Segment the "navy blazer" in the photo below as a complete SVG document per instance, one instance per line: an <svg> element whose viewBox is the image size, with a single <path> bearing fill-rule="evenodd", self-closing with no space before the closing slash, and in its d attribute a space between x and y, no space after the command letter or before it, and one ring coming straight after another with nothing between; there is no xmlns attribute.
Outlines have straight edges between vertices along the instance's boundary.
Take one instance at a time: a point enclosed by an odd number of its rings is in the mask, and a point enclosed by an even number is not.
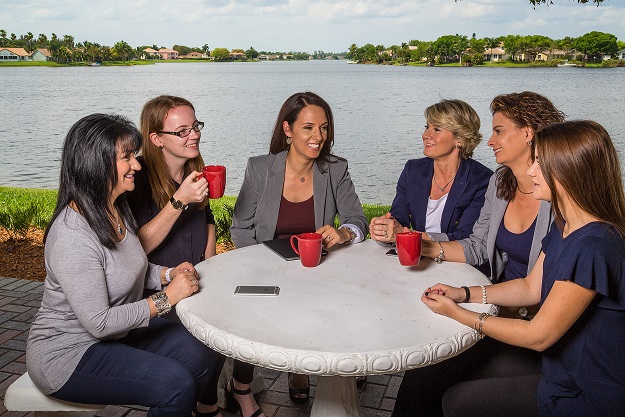
<svg viewBox="0 0 625 417"><path fill-rule="evenodd" d="M448 195L441 219L441 233L430 233L435 240L439 241L457 240L467 238L472 232L473 226L479 217L492 171L480 163L472 159L462 159L459 168ZM426 157L407 161L398 181L394 200L391 207L391 214L400 224L418 231L425 231L426 214L434 170L434 160Z"/></svg>

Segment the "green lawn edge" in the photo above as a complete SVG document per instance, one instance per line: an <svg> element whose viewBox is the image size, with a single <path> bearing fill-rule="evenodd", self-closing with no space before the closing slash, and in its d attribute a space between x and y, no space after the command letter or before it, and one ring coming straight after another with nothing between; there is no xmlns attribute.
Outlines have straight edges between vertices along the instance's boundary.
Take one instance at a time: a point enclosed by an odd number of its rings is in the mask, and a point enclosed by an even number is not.
<svg viewBox="0 0 625 417"><path fill-rule="evenodd" d="M53 213L56 203L58 190L49 189L40 189L0 186L0 226L18 235L25 233L28 227L45 228ZM210 204L214 214L218 243L230 243L231 241L229 229L231 225L236 196L225 196L219 199L211 200ZM367 204L362 204L365 215L369 221L374 217L383 215L390 210L390 206ZM338 220L335 220L335 226L338 227Z"/></svg>

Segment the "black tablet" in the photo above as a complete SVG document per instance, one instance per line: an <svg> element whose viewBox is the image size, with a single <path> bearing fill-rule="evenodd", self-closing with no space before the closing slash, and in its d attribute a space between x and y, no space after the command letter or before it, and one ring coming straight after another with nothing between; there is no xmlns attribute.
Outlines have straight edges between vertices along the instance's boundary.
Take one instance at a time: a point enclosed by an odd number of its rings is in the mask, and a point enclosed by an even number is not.
<svg viewBox="0 0 625 417"><path fill-rule="evenodd" d="M284 259L289 261L299 259L299 256L295 252L291 246L290 242L290 238L283 238L279 239L276 239L264 241L263 244L273 251L275 253ZM322 256L326 255L327 251L324 249L322 249Z"/></svg>

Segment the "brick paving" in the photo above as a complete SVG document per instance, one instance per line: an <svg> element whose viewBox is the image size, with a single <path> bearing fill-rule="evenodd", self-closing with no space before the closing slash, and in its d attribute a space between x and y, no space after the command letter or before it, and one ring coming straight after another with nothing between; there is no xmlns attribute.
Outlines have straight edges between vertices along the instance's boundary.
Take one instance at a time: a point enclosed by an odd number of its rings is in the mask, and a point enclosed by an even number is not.
<svg viewBox="0 0 625 417"><path fill-rule="evenodd" d="M7 387L26 371L25 358L26 341L30 324L40 305L43 288L43 283L29 280L0 277L0 399L0 417L31 417L33 413L12 412L6 411L3 400ZM267 417L304 417L310 415L311 403L299 406L291 402L288 395L287 374L267 369L262 369L262 374L265 380L267 389L256 396ZM390 417L402 374L369 376L364 386L359 388L360 403L366 416L373 417ZM145 408L133 407L109 406L98 412L97 417L142 417L146 415ZM311 396L314 396L316 382L315 377L311 377ZM222 412L223 417L234 416L227 412Z"/></svg>

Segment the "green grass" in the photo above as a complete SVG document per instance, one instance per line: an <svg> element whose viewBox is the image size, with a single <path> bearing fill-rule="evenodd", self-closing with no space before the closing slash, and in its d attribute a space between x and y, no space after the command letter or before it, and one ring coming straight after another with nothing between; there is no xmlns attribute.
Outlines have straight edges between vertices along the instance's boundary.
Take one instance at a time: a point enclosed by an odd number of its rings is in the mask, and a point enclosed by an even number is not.
<svg viewBox="0 0 625 417"><path fill-rule="evenodd" d="M5 187L0 186L0 226L17 235L22 235L30 226L44 229L51 218L56 204L57 190L51 190ZM217 242L226 243L231 241L229 229L231 225L236 196L225 196L219 199L211 200L211 207L214 215L217 232ZM374 217L383 216L391 207L367 204L363 204L364 213L369 221Z"/></svg>

